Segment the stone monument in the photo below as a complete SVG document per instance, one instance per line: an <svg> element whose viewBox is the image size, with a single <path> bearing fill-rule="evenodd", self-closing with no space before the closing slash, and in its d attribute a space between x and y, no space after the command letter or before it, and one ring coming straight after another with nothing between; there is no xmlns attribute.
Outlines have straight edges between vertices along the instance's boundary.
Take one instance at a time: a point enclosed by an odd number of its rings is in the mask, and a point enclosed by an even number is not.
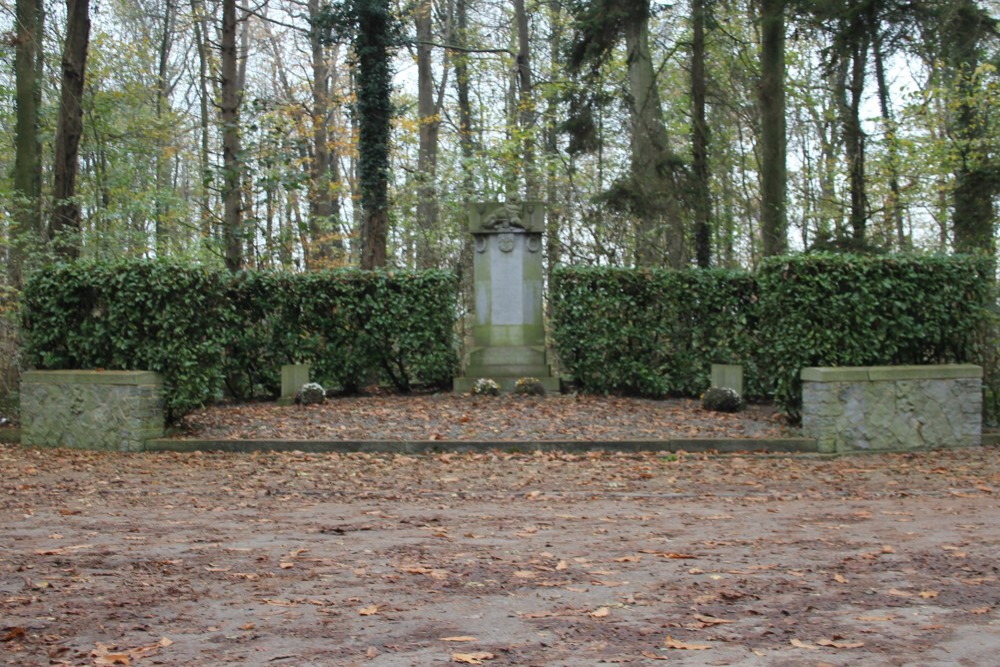
<svg viewBox="0 0 1000 667"><path fill-rule="evenodd" d="M546 347L543 314L543 294L542 233L544 225L543 203L508 201L507 203L489 202L471 204L469 208L469 228L474 240L474 265L475 315L471 348L467 350L464 376L454 379L455 392L468 392L478 378L491 378L500 384L503 391L511 391L519 377L533 377L539 379L547 391L558 392L560 382L552 371Z"/></svg>

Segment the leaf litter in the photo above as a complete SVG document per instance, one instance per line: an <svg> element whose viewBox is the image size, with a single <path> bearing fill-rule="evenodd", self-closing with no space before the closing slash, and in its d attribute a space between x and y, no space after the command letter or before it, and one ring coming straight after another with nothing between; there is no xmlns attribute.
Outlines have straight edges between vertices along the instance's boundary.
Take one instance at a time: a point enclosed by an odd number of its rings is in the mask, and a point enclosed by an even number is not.
<svg viewBox="0 0 1000 667"><path fill-rule="evenodd" d="M113 453L0 446L0 619L0 665L188 664L257 664L402 665L459 662L490 665L673 662L736 664L761 657L773 663L885 664L899 660L925 664L988 664L1000 647L995 628L1000 583L994 555L1000 551L1000 511L993 490L1000 484L1000 449L985 448L825 459L806 456L479 451L421 455L272 453Z"/></svg>

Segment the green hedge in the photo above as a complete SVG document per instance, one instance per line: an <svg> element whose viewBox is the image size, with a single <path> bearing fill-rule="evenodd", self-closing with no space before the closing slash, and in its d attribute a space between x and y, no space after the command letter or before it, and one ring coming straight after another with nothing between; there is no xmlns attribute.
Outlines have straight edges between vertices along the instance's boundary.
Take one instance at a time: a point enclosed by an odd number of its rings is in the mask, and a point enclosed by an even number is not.
<svg viewBox="0 0 1000 667"><path fill-rule="evenodd" d="M801 403L800 368L807 366L922 364L967 362L983 364L986 372L988 419L999 399L995 327L988 308L994 301L989 258L965 256L908 256L866 257L838 254L813 254L769 259L753 277L745 272L644 270L601 268L562 268L553 273L553 338L564 366L584 391L628 393L656 397L672 394L695 396L708 388L711 363L743 364L746 396L771 397L794 419L799 417Z"/></svg>
<svg viewBox="0 0 1000 667"><path fill-rule="evenodd" d="M314 380L352 392L371 382L383 379L405 392L414 384L444 385L452 379L458 363L454 335L456 280L453 274L440 271L420 271L368 272L345 269L301 274L249 273L234 281L229 294L239 323L235 329L227 360L229 390L241 399L262 393L275 395L279 389L276 369L289 361L311 363Z"/></svg>
<svg viewBox="0 0 1000 667"><path fill-rule="evenodd" d="M154 370L164 374L169 416L173 419L227 391L240 399L278 395L282 363L311 362L315 380L351 391L371 382L389 381L405 392L415 383L442 385L452 380L457 363L454 336L456 281L452 274L438 271L410 272L367 272L348 270L300 274L247 272L235 275L175 262L126 261L115 263L83 262L46 268L33 274L24 288L24 330L29 364L42 369L91 368Z"/></svg>
<svg viewBox="0 0 1000 667"><path fill-rule="evenodd" d="M976 342L987 322L988 308L994 299L989 258L968 256L903 256L869 257L835 254L816 254L766 260L757 273L760 290L760 361L773 377L775 401L792 417L797 419L801 408L800 368L810 366L852 366L965 362L984 363L984 349Z"/></svg>
<svg viewBox="0 0 1000 667"><path fill-rule="evenodd" d="M597 393L620 392L659 397L670 394L697 395L708 387L712 362L745 365L745 394L758 395L763 387L753 356L756 345L757 311L757 285L747 272L722 270L686 271L567 267L555 270L552 282L552 333L561 362L583 390Z"/></svg>
<svg viewBox="0 0 1000 667"><path fill-rule="evenodd" d="M220 274L204 268L164 262L140 262L106 263L82 262L54 266L35 272L27 282L23 294L24 336L28 363L40 369L148 369L164 374L167 413L175 417L207 401L219 389L223 375L223 353L230 310Z"/></svg>

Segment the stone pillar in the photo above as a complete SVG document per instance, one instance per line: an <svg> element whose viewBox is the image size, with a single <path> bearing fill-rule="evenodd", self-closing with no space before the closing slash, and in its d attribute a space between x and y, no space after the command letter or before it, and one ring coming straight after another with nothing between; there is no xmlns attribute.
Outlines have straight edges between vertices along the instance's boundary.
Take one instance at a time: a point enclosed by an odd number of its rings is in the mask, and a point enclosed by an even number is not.
<svg viewBox="0 0 1000 667"><path fill-rule="evenodd" d="M280 405L292 405L296 394L302 386L310 381L310 372L311 366L307 363L302 363L298 364L286 364L281 366L281 394L277 402Z"/></svg>
<svg viewBox="0 0 1000 667"><path fill-rule="evenodd" d="M507 392L521 376L540 379L549 391L558 391L558 379L552 372L546 351L543 312L543 245L544 211L541 202L488 202L469 205L469 230L474 240L474 266L475 312L472 348L467 351L465 376L455 379L455 391L467 392L477 378L492 378Z"/></svg>

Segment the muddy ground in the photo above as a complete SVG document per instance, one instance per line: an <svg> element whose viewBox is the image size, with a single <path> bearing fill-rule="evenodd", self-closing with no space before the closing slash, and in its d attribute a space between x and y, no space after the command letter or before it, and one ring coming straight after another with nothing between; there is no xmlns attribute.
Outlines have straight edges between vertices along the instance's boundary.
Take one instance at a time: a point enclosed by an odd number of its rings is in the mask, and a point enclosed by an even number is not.
<svg viewBox="0 0 1000 667"><path fill-rule="evenodd" d="M570 666L606 664L757 665L993 665L1000 650L1000 449L984 448L932 453L848 457L481 453L410 456L271 454L125 454L0 448L0 665L415 665L456 664Z"/></svg>

